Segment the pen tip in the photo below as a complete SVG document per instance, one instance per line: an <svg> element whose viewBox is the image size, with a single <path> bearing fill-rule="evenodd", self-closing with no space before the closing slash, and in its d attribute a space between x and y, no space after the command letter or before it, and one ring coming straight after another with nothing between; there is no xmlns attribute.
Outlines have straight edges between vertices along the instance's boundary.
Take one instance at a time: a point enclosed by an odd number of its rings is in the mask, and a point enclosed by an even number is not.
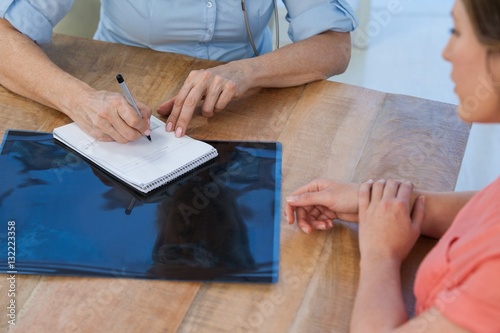
<svg viewBox="0 0 500 333"><path fill-rule="evenodd" d="M147 135L147 138L151 143L152 139L151 141L151 136L149 135Z"/></svg>

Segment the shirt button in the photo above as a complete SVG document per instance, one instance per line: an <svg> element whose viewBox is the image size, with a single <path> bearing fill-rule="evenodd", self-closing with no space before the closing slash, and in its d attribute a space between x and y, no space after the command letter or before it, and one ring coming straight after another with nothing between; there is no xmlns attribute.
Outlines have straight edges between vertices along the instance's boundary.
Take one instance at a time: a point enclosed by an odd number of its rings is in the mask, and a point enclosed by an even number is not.
<svg viewBox="0 0 500 333"><path fill-rule="evenodd" d="M206 6L209 8L211 8L213 5L211 1L207 1Z"/></svg>

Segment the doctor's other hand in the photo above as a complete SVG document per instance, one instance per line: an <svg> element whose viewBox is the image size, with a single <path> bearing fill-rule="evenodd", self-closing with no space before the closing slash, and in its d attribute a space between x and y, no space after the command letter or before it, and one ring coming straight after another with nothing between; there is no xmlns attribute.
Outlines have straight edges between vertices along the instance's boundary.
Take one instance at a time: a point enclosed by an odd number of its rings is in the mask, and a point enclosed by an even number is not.
<svg viewBox="0 0 500 333"><path fill-rule="evenodd" d="M200 107L203 116L209 118L213 117L215 113L224 109L231 100L242 97L250 88L248 75L245 75L245 71L243 66L239 66L240 61L234 61L229 63L208 69L195 70L191 71L177 95L161 104L157 110L158 114L168 116L166 123L166 132L175 131L176 138L184 135L196 109Z"/></svg>
<svg viewBox="0 0 500 333"><path fill-rule="evenodd" d="M351 222L357 222L358 218L358 195L360 184L352 183L343 183L325 179L316 179L295 191L288 196L285 211L288 223L292 224L296 221L299 228L304 232L308 234L315 230L327 230L333 228L333 219L340 219Z"/></svg>

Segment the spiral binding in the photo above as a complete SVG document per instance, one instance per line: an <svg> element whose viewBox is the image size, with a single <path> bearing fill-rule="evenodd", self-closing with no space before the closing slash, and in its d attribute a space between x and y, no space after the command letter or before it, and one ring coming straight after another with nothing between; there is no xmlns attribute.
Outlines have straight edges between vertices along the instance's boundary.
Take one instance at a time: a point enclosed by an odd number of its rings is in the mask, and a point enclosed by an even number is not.
<svg viewBox="0 0 500 333"><path fill-rule="evenodd" d="M159 178L147 184L141 184L141 188L145 191L148 192L157 188L169 182L190 171L201 165L218 156L218 152L215 149L191 162L180 167L174 170L166 175Z"/></svg>

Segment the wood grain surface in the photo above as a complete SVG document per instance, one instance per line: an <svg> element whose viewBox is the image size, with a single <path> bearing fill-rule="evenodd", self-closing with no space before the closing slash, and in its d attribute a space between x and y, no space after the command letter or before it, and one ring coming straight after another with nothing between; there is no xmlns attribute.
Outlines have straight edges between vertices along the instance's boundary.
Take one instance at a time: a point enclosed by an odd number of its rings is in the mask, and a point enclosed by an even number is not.
<svg viewBox="0 0 500 333"><path fill-rule="evenodd" d="M34 276L16 275L16 293L17 315L16 326L7 324L8 282L5 275L0 275L0 332L325 332L347 332L358 281L359 257L356 225L338 221L332 230L305 235L281 218L280 277L278 284L207 283L139 280L118 278L93 278ZM186 133L196 139L219 140L249 140L280 141L283 146L282 203L288 193L317 177L326 177L342 181L360 182L371 178L388 177L413 180L417 188L441 191L453 191L470 128L459 120L452 105L406 96L385 93L329 81L321 81L301 86L283 89L265 89L234 102L210 120L196 113ZM119 72L123 74L136 99L148 104L155 110L160 103L175 95L191 70L212 67L218 63L179 55L55 34L52 43L43 47L51 59L63 69L96 88L120 92L114 76ZM8 129L49 131L72 120L63 114L12 93L0 86L0 136ZM402 268L404 300L411 314L414 303L412 288L414 274L422 258L436 242L422 236Z"/></svg>

